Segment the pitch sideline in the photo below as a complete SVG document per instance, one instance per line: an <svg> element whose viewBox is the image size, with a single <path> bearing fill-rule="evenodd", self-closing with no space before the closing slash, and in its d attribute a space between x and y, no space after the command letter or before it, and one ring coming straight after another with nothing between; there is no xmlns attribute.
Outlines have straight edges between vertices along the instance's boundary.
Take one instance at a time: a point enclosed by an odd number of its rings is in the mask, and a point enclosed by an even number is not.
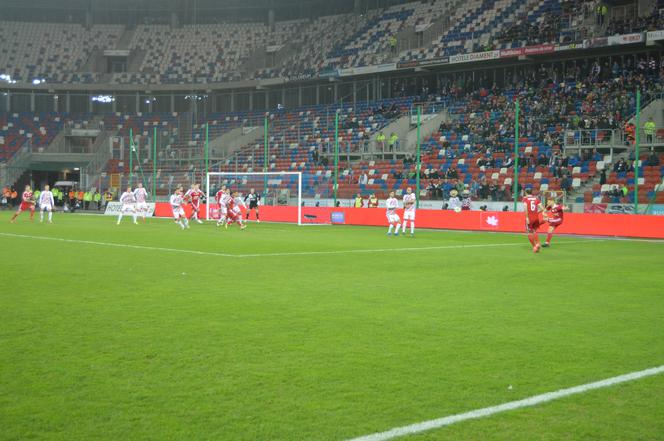
<svg viewBox="0 0 664 441"><path fill-rule="evenodd" d="M467 412L395 428L385 431L350 439L346 441L384 441L437 429L467 420L477 419L512 410L534 406L562 398L624 383L664 373L664 365L621 375L590 383L533 396L523 399L483 408Z"/></svg>
<svg viewBox="0 0 664 441"><path fill-rule="evenodd" d="M398 252L409 252L454 249L479 248L505 247L514 246L526 246L521 242L482 244L454 245L447 245L423 247L388 248L372 249L339 250L321 251L302 251L275 253L234 254L204 251L127 244L108 242L104 242L43 236L26 235L13 233L0 232L0 236L7 237L61 242L68 243L124 248L190 254L234 258L276 257L322 255L358 254L367 253ZM580 240L576 241L561 241L556 245L569 244L586 243L590 241L596 242L600 240Z"/></svg>

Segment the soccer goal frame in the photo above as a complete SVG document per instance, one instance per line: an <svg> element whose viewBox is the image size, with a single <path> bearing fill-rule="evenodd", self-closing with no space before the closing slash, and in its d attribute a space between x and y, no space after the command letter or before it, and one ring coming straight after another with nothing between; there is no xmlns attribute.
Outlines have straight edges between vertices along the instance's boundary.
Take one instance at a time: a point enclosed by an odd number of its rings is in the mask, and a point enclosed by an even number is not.
<svg viewBox="0 0 664 441"><path fill-rule="evenodd" d="M206 217L205 215L206 220L210 220L210 207L211 203L210 184L211 177L222 177L236 177L249 176L258 177L262 176L266 178L266 182L270 177L274 177L297 176L298 180L297 187L297 224L301 226L304 225L302 221L302 172L241 172L237 173L233 172L208 172L206 176Z"/></svg>

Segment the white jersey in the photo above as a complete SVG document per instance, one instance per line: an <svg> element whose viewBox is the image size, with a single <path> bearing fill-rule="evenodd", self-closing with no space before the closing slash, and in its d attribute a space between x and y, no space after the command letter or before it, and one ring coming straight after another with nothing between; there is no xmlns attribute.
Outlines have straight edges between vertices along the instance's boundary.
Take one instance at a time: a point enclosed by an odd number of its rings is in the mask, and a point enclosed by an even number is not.
<svg viewBox="0 0 664 441"><path fill-rule="evenodd" d="M41 207L46 206L51 206L55 205L54 203L54 199L53 195L51 191L43 191L40 195L39 200L39 204Z"/></svg>
<svg viewBox="0 0 664 441"><path fill-rule="evenodd" d="M178 195L177 193L170 196L170 204L174 210L178 210L182 208L183 201L183 197L179 194Z"/></svg>
<svg viewBox="0 0 664 441"><path fill-rule="evenodd" d="M386 216L389 224L399 223L400 219L396 211L398 208L398 200L395 198L388 198L386 201Z"/></svg>
<svg viewBox="0 0 664 441"><path fill-rule="evenodd" d="M405 194L403 197L403 203L404 207L407 212L413 211L414 213L416 206L416 197L414 193L410 193L412 194Z"/></svg>
<svg viewBox="0 0 664 441"><path fill-rule="evenodd" d="M148 194L145 188L141 187L139 187L134 190L133 194L137 203L145 203L147 198L147 194Z"/></svg>
<svg viewBox="0 0 664 441"><path fill-rule="evenodd" d="M388 198L386 201L386 205L387 213L388 215L393 214L395 214L395 211L398 207L398 200L395 198Z"/></svg>
<svg viewBox="0 0 664 441"><path fill-rule="evenodd" d="M462 208L462 204L461 200L457 197L450 197L448 203L448 208L452 210L456 209L457 208Z"/></svg>
<svg viewBox="0 0 664 441"><path fill-rule="evenodd" d="M119 200L124 205L128 205L133 204L137 201L133 193L125 191L121 196Z"/></svg>

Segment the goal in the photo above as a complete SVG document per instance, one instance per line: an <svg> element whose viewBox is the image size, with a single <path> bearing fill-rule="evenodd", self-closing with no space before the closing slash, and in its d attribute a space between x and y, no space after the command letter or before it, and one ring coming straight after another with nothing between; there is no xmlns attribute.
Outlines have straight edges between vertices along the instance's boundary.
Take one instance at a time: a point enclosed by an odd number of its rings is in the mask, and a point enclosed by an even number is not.
<svg viewBox="0 0 664 441"><path fill-rule="evenodd" d="M221 187L225 186L232 191L237 191L242 199L253 190L260 195L259 211L261 216L261 220L295 223L299 225L319 224L330 224L330 216L328 211L304 206L302 193L303 185L303 176L301 172L246 172L242 173L224 172L208 172L206 179L206 197L207 202L205 215L208 220L218 219L219 211L214 196ZM255 220L255 213L251 213L249 220Z"/></svg>

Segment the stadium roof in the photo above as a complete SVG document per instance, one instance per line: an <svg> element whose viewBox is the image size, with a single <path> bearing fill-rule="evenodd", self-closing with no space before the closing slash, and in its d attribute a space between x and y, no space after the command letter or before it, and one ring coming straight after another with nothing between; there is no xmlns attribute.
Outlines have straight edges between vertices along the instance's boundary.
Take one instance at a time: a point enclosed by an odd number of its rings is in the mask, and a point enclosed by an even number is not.
<svg viewBox="0 0 664 441"><path fill-rule="evenodd" d="M276 20L288 20L348 12L352 11L357 4L361 9L370 9L408 2L413 0L236 0L32 0L28 2L21 0L0 0L0 8L3 12L2 18L6 20L84 22L86 13L90 12L95 23L137 24L145 21L158 22L170 22L171 13L177 14L183 23L201 23L231 21L266 21L268 9L274 8Z"/></svg>

